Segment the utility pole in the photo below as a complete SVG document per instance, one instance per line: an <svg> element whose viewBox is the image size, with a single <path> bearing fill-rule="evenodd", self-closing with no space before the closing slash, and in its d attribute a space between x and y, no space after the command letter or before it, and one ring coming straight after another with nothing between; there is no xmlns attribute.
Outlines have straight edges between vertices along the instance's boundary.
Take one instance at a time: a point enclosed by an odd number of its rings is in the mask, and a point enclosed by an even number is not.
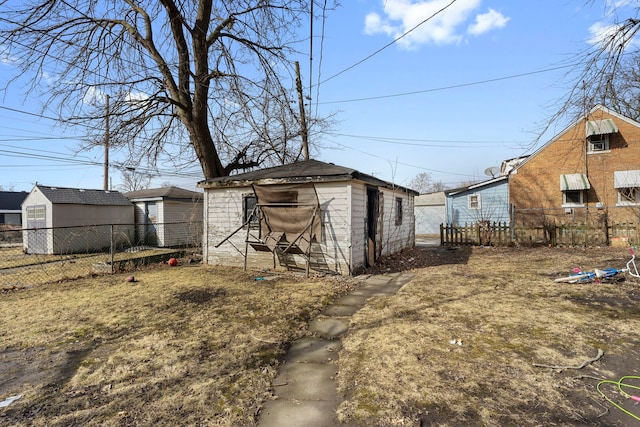
<svg viewBox="0 0 640 427"><path fill-rule="evenodd" d="M302 90L302 86L300 74L300 69L299 62L297 61L295 62L296 74L296 86L298 94L300 114L300 119L302 138L303 150L304 156L304 160L309 160L308 136L308 132L304 107L304 103Z"/></svg>
<svg viewBox="0 0 640 427"><path fill-rule="evenodd" d="M104 191L109 190L109 133L110 135L109 122L110 111L109 106L109 95L106 95L106 104L105 127L104 155L104 176L103 187Z"/></svg>

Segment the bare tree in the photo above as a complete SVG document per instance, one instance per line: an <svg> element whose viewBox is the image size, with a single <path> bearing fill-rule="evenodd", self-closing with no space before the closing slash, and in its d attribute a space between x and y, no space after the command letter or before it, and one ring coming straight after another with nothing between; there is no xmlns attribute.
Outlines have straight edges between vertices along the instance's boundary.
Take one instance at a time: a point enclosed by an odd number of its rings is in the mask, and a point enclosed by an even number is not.
<svg viewBox="0 0 640 427"><path fill-rule="evenodd" d="M122 184L117 188L123 192L135 191L149 188L152 178L149 174L145 173L139 173L133 170L121 170L122 180Z"/></svg>
<svg viewBox="0 0 640 427"><path fill-rule="evenodd" d="M57 107L61 118L72 124L81 124L99 130L91 142L97 144L102 142L100 133L107 116L110 122L110 144L124 146L152 161L167 153L194 153L200 164L205 178L224 176L241 169L256 166L268 157L267 130L253 125L265 122L264 107L268 105L275 111L284 111L289 104L288 87L293 87L291 56L298 41L296 30L309 14L309 2L305 0L198 0L194 1L178 0L35 0L27 3L0 0L0 43L19 70L18 76L29 79L28 93L41 89L47 96L47 107ZM298 136L299 129L291 129L279 136L283 142ZM102 102L88 102L109 94L110 100L108 112ZM287 156L294 156L298 149L289 143ZM243 127L247 132L232 133ZM240 125L243 120L253 126Z"/></svg>
<svg viewBox="0 0 640 427"><path fill-rule="evenodd" d="M621 114L636 120L640 120L640 53L636 49L634 41L640 29L640 6L632 6L632 2L605 2L605 15L617 18L616 21L607 26L603 26L599 34L590 40L591 46L575 56L576 67L565 77L573 83L568 92L559 102L555 112L542 129L541 134L550 128L552 124L567 116L572 120L582 116L597 104L602 104ZM586 0L586 4L591 7L597 2ZM625 12L635 15L623 18Z"/></svg>
<svg viewBox="0 0 640 427"><path fill-rule="evenodd" d="M440 181L434 181L431 175L426 172L422 172L417 175L408 182L408 187L417 191L422 194L432 192L445 190L444 184Z"/></svg>

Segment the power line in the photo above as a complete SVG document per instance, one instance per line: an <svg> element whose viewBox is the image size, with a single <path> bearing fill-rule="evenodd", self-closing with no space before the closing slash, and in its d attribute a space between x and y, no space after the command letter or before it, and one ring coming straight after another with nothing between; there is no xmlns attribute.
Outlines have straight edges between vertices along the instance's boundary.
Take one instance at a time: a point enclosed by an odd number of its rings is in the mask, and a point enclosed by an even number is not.
<svg viewBox="0 0 640 427"><path fill-rule="evenodd" d="M471 177L474 175L462 174L449 171L445 171L427 168L420 166L402 162L395 162L396 164L430 172L440 173L449 175L453 175L467 177ZM332 143L353 151L361 153L369 156L375 158L381 159L387 161L389 160L388 157L384 157L373 154L369 151L360 150L341 143L334 141L330 140L328 141Z"/></svg>
<svg viewBox="0 0 640 427"><path fill-rule="evenodd" d="M579 63L564 65L528 72L510 75L489 79L434 88L407 92L385 95L335 101L330 101L319 103L322 104L329 104L344 103L357 102L381 99L414 95L432 92L448 90L479 85L524 77L558 70L577 66Z"/></svg>
<svg viewBox="0 0 640 427"><path fill-rule="evenodd" d="M489 144L496 147L503 147L505 143L517 143L521 144L525 142L512 141L480 140L463 140L429 139L407 138L378 137L374 136L359 135L335 133L331 133L330 135L350 138L363 139L385 143L391 144L428 147L446 147L453 148L457 147L461 148L465 148L469 145L474 144ZM452 144L466 144L461 146L451 145Z"/></svg>

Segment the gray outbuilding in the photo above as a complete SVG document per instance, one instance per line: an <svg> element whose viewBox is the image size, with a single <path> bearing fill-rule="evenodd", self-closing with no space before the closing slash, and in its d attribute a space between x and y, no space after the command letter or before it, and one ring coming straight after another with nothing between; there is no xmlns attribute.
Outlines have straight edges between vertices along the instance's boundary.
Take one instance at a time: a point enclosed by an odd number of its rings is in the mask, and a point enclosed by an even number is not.
<svg viewBox="0 0 640 427"><path fill-rule="evenodd" d="M203 193L188 190L172 186L159 188L138 190L123 194L135 205L136 241L140 244L162 247L199 246L202 239Z"/></svg>
<svg viewBox="0 0 640 427"><path fill-rule="evenodd" d="M416 236L440 237L440 228L441 224L446 223L446 197L443 191L421 194L415 198L415 210L416 232Z"/></svg>
<svg viewBox="0 0 640 427"><path fill-rule="evenodd" d="M54 187L36 184L22 204L23 244L25 252L35 254L65 254L95 252L109 248L112 242L118 245L129 245L133 240L134 206L122 193L115 191Z"/></svg>

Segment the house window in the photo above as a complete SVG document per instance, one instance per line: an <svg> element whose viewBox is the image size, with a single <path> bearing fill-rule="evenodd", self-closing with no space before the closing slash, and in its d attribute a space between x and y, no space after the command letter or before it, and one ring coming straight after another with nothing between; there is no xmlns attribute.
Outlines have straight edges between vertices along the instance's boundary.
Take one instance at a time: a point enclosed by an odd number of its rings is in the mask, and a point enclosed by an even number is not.
<svg viewBox="0 0 640 427"><path fill-rule="evenodd" d="M617 205L621 206L635 206L640 205L640 170L627 170L623 171L614 171L614 187L617 191L618 197Z"/></svg>
<svg viewBox="0 0 640 427"><path fill-rule="evenodd" d="M592 153L595 152L601 152L609 150L609 135L603 134L599 135L593 135L589 136L588 141L588 152Z"/></svg>
<svg viewBox="0 0 640 427"><path fill-rule="evenodd" d="M396 198L396 212L395 225L400 225L402 224L403 210L402 202L402 198Z"/></svg>
<svg viewBox="0 0 640 427"><path fill-rule="evenodd" d="M584 206L584 190L567 190L563 192L563 206L569 207L576 206Z"/></svg>
<svg viewBox="0 0 640 427"><path fill-rule="evenodd" d="M480 210L481 208L481 198L479 194L477 194L467 195L468 209L473 210Z"/></svg>
<svg viewBox="0 0 640 427"><path fill-rule="evenodd" d="M640 187L628 187L624 188L618 188L618 205L625 206L629 206L640 205Z"/></svg>
<svg viewBox="0 0 640 427"><path fill-rule="evenodd" d="M255 207L257 203L257 197L253 194L248 194L243 196L243 224L248 222L249 228L259 228L259 217L257 211Z"/></svg>

